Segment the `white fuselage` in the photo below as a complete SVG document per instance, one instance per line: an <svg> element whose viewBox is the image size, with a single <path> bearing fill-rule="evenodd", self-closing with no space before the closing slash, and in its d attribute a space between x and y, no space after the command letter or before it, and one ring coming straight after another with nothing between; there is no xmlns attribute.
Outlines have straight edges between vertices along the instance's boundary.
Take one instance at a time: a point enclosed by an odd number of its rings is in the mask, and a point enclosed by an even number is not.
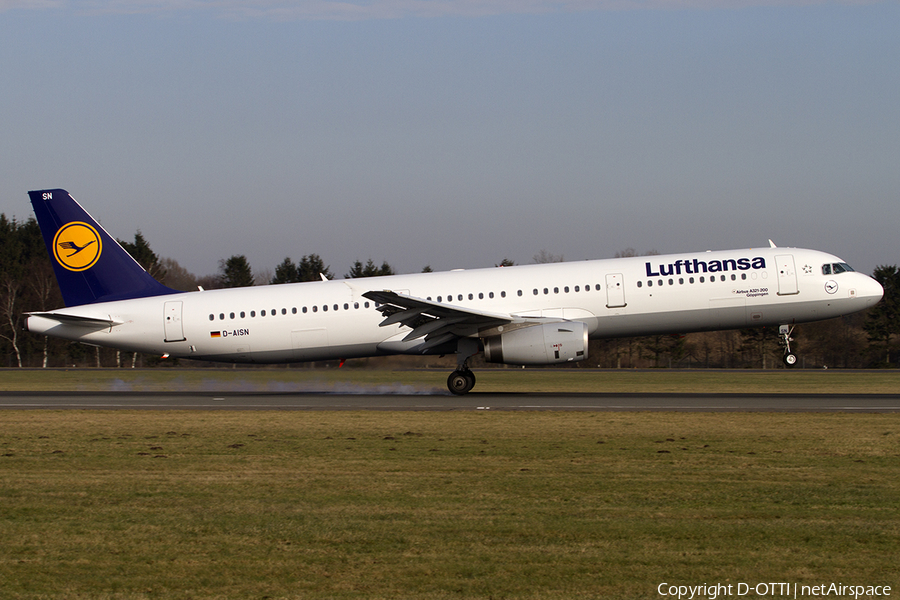
<svg viewBox="0 0 900 600"><path fill-rule="evenodd" d="M126 350L205 360L266 363L323 360L422 352L423 339L402 341L411 328L398 324L379 327L384 318L363 293L386 290L464 309L522 317L550 317L586 323L591 338L673 333L788 324L825 319L861 310L880 300L883 288L867 275L850 271L834 274L822 265L843 264L839 258L819 251L790 248L752 249L560 263L202 291L77 306L52 312L115 322L112 326L68 323L32 314L26 328L37 333Z"/></svg>

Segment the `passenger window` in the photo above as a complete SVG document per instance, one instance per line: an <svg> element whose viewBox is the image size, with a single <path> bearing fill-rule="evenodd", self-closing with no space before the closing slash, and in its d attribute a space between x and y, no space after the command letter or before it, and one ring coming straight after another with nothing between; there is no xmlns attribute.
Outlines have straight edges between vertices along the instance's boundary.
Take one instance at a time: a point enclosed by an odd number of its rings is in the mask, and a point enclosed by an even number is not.
<svg viewBox="0 0 900 600"><path fill-rule="evenodd" d="M543 288L543 291L544 295L550 294L549 293L549 289L547 288Z"/></svg>
<svg viewBox="0 0 900 600"><path fill-rule="evenodd" d="M652 280L648 280L648 287L652 287L653 285L653 284Z"/></svg>
<svg viewBox="0 0 900 600"><path fill-rule="evenodd" d="M505 291L501 291L501 298L505 298L506 297L506 293Z"/></svg>
<svg viewBox="0 0 900 600"><path fill-rule="evenodd" d="M599 290L600 292L601 288L600 284L596 284L597 285L595 287L598 292Z"/></svg>
<svg viewBox="0 0 900 600"><path fill-rule="evenodd" d="M286 308L282 308L282 315L286 315L287 313L287 312Z"/></svg>
<svg viewBox="0 0 900 600"><path fill-rule="evenodd" d="M674 280L670 278L668 281L669 286L674 285Z"/></svg>
<svg viewBox="0 0 900 600"><path fill-rule="evenodd" d="M489 294L489 298L492 299L494 298L494 292L490 292Z"/></svg>
<svg viewBox="0 0 900 600"><path fill-rule="evenodd" d="M312 310L315 314L318 311L318 307L319 306L315 305L313 307L312 305Z"/></svg>
<svg viewBox="0 0 900 600"><path fill-rule="evenodd" d="M292 307L292 314L297 314L297 309L296 307Z"/></svg>
<svg viewBox="0 0 900 600"><path fill-rule="evenodd" d="M458 301L462 301L463 300L463 296L464 295L460 294L458 296Z"/></svg>
<svg viewBox="0 0 900 600"><path fill-rule="evenodd" d="M302 312L303 314L307 314L307 307L305 306L303 307L302 308Z"/></svg>
<svg viewBox="0 0 900 600"><path fill-rule="evenodd" d="M256 316L256 312L255 311L251 311L250 314L251 318L255 317Z"/></svg>
<svg viewBox="0 0 900 600"><path fill-rule="evenodd" d="M241 311L240 314L240 318L242 318L242 319L246 317L246 313L243 311Z"/></svg>
<svg viewBox="0 0 900 600"><path fill-rule="evenodd" d="M539 293L539 291L536 287L533 291L533 295L538 295Z"/></svg>
<svg viewBox="0 0 900 600"><path fill-rule="evenodd" d="M215 316L212 314L209 315L209 320L212 321L215 319Z"/></svg>
<svg viewBox="0 0 900 600"><path fill-rule="evenodd" d="M517 295L521 297L523 294L522 290L518 290Z"/></svg>
<svg viewBox="0 0 900 600"><path fill-rule="evenodd" d="M233 312L232 311L229 315L230 319L234 319L235 317L235 313Z"/></svg>
<svg viewBox="0 0 900 600"><path fill-rule="evenodd" d="M437 302L440 303L442 302L442 296L438 296L437 298Z"/></svg>
<svg viewBox="0 0 900 600"><path fill-rule="evenodd" d="M640 281L637 281L637 287L640 288L641 288L643 284L642 285L642 281L638 280Z"/></svg>
<svg viewBox="0 0 900 600"><path fill-rule="evenodd" d="M580 286L575 286L574 289L575 293L580 292Z"/></svg>
<svg viewBox="0 0 900 600"><path fill-rule="evenodd" d="M225 316L224 313L220 313L219 315L219 319L222 320L224 320Z"/></svg>
<svg viewBox="0 0 900 600"><path fill-rule="evenodd" d="M474 298L473 294L471 293L468 294L468 299L471 300L475 299Z"/></svg>
<svg viewBox="0 0 900 600"><path fill-rule="evenodd" d="M323 312L327 312L328 311L328 307L327 305L323 305Z"/></svg>
<svg viewBox="0 0 900 600"><path fill-rule="evenodd" d="M483 293L479 293L478 296L479 299L483 299L484 297Z"/></svg>

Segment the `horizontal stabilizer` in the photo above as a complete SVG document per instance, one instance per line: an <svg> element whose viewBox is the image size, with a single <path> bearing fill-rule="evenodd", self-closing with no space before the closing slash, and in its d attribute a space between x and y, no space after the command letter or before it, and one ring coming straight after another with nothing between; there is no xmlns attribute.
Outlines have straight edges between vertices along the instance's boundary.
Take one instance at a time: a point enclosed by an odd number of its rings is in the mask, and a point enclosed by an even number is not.
<svg viewBox="0 0 900 600"><path fill-rule="evenodd" d="M122 323L111 319L104 319L100 318L50 312L32 312L25 314L29 317L38 317L56 321L63 324L80 326L92 328L110 328Z"/></svg>

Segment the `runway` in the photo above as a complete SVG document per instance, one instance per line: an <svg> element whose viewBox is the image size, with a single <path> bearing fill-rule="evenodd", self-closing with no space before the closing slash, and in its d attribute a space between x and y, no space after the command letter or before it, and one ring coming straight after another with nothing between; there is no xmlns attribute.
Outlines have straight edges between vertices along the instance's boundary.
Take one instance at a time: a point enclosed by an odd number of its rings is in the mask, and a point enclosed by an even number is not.
<svg viewBox="0 0 900 600"><path fill-rule="evenodd" d="M1 392L0 397L0 410L25 409L50 410L289 410L312 411L374 410L385 411L651 411L716 412L900 412L900 394L877 395L871 394L648 394L471 393L464 396L436 394L390 394L290 393L131 392Z"/></svg>

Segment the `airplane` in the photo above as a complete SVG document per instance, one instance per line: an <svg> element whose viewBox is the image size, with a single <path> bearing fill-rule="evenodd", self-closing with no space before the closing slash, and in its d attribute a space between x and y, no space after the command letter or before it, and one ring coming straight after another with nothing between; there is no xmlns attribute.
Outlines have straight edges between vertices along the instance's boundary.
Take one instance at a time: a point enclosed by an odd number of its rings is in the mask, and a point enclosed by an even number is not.
<svg viewBox="0 0 900 600"><path fill-rule="evenodd" d="M456 354L457 365L446 383L451 394L469 393L476 381L467 360L481 352L487 362L520 365L570 364L587 359L589 339L683 333L777 325L786 365L793 366L798 360L790 345L795 324L838 317L874 306L883 296L882 285L835 256L815 250L770 246L761 248L501 267L363 278L185 292L170 289L153 278L63 188L28 192L67 307L56 310L26 313L26 330L88 344L169 357L233 363L287 363L395 355Z"/></svg>

